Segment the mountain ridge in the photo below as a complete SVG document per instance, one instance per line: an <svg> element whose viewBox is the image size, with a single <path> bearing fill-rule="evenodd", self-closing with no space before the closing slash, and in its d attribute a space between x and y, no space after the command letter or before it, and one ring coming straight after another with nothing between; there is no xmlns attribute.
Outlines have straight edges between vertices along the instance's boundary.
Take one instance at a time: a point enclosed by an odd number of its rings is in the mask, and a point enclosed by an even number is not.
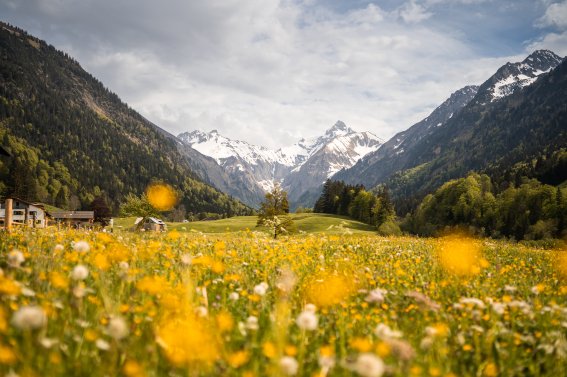
<svg viewBox="0 0 567 377"><path fill-rule="evenodd" d="M567 145L566 132L559 126L564 123L565 111L564 104L567 100L567 94L556 82L565 82L566 61L547 50L537 50L520 63L508 63L500 68L477 89L477 93L460 103L461 107L437 127L427 127L427 121L439 108L428 117L400 134L409 133L417 136L409 149L397 154L391 148L395 137L387 142L376 152L371 153L352 167L333 176L333 180L344 180L349 183L362 183L370 187L386 183L397 199L413 197L418 199L448 180L463 176L470 170L483 171L490 168L493 172L501 171L523 159L527 161L539 150L560 148ZM499 97L493 96L497 84L506 81L516 86ZM518 70L530 71L535 77L519 77ZM560 62L549 69L550 62ZM531 62L536 62L530 68L525 65Z"/></svg>
<svg viewBox="0 0 567 377"><path fill-rule="evenodd" d="M239 180L239 175L249 186L248 191L255 193L256 199L252 205L256 205L260 203L265 192L272 189L274 182L280 182L284 188L289 191L289 196L293 208L296 201L305 191L316 187L337 171L346 166L350 166L365 154L377 149L383 141L370 132L356 132L341 121L337 121L333 126L326 130L324 134L318 137L307 139L301 139L293 145L274 150L248 143L244 141L230 139L221 135L217 130L206 132L196 130L179 134L178 138L187 145L203 154L212 158L223 168L225 172L235 180ZM315 175L304 172L310 164L317 164L317 170ZM240 190L233 190L232 195L242 198L245 193ZM299 181L305 184L296 188L295 182Z"/></svg>

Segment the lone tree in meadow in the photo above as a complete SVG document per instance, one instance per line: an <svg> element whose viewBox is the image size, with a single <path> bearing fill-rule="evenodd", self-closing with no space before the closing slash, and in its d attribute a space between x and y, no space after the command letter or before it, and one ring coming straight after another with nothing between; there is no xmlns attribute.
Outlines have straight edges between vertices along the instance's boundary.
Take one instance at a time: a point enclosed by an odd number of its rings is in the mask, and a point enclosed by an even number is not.
<svg viewBox="0 0 567 377"><path fill-rule="evenodd" d="M278 235L285 233L291 233L295 231L295 225L289 214L289 203L287 197L287 192L283 191L280 185L276 184L271 192L266 193L264 202L262 202L258 213L257 226L264 226L270 228L275 240Z"/></svg>
<svg viewBox="0 0 567 377"><path fill-rule="evenodd" d="M112 216L112 212L103 196L97 196L91 203L89 207L90 210L94 211L94 221L100 223L104 227L108 225Z"/></svg>

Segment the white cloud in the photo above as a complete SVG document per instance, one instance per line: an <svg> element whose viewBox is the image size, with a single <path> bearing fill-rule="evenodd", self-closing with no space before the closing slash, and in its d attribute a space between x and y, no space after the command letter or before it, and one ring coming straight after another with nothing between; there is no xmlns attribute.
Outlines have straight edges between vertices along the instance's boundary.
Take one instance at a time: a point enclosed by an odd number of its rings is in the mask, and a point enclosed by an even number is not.
<svg viewBox="0 0 567 377"><path fill-rule="evenodd" d="M9 11L10 18L22 20L20 25L58 47L63 47L102 82L147 118L175 134L192 129L216 130L228 136L272 147L291 144L301 137L316 136L340 119L355 129L371 131L386 139L420 120L456 90L465 85L480 83L510 58L484 58L457 35L437 30L425 22L432 14L414 0L390 12L373 4L339 13L318 6L313 2L285 0L219 0L203 1L97 0L30 0Z"/></svg>
<svg viewBox="0 0 567 377"><path fill-rule="evenodd" d="M562 2L549 4L543 16L538 20L537 25L545 27L548 26L556 28L560 30L567 30L567 0Z"/></svg>
<svg viewBox="0 0 567 377"><path fill-rule="evenodd" d="M466 5L475 4L481 4L494 1L495 0L425 0L426 4L438 4L442 3L457 4L468 4Z"/></svg>
<svg viewBox="0 0 567 377"><path fill-rule="evenodd" d="M548 27L555 30L527 43L526 50L528 51L532 51L536 49L548 49L562 56L567 56L567 1L557 2L555 3L550 0L541 0L541 2L545 7L545 11L543 15L535 21L535 26L542 28Z"/></svg>
<svg viewBox="0 0 567 377"><path fill-rule="evenodd" d="M427 11L427 9L422 5L413 0L411 0L403 5L399 10L399 15L404 22L411 23L417 23L427 19L431 17L433 13Z"/></svg>
<svg viewBox="0 0 567 377"><path fill-rule="evenodd" d="M527 45L526 51L533 51L537 49L547 49L552 51L562 56L567 56L567 32L560 33L550 33L539 39L535 41L533 41Z"/></svg>

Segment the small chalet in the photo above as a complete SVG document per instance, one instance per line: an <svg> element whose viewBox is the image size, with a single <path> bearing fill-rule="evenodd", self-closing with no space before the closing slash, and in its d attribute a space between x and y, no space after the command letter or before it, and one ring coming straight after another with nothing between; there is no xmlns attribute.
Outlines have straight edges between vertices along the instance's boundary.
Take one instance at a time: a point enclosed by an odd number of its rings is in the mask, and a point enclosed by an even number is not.
<svg viewBox="0 0 567 377"><path fill-rule="evenodd" d="M135 222L136 229L140 230L149 231L167 231L167 225L161 220L157 218L153 217L145 217L143 218L137 218Z"/></svg>
<svg viewBox="0 0 567 377"><path fill-rule="evenodd" d="M15 225L19 225L37 228L45 228L47 225L47 218L48 216L42 204L38 203L33 203L17 198L13 198L12 216L12 223ZM0 226L4 226L6 214L5 203L0 203Z"/></svg>
<svg viewBox="0 0 567 377"><path fill-rule="evenodd" d="M93 226L94 220L94 211L50 211L49 214L58 226L63 225L68 227L79 228L89 228Z"/></svg>

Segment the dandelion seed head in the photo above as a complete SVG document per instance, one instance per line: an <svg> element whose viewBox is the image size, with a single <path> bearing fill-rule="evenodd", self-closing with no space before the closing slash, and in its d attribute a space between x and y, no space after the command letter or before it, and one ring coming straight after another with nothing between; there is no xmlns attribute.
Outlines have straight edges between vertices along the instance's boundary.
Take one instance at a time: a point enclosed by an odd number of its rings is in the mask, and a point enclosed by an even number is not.
<svg viewBox="0 0 567 377"><path fill-rule="evenodd" d="M255 331L256 330L260 329L259 328L258 318L255 316L249 316L246 321L246 326L245 324L246 329Z"/></svg>
<svg viewBox="0 0 567 377"><path fill-rule="evenodd" d="M14 249L8 253L7 260L7 262L9 266L14 268L18 268L24 263L25 259L24 254L20 251L16 249Z"/></svg>
<svg viewBox="0 0 567 377"><path fill-rule="evenodd" d="M229 299L232 301L237 301L239 298L240 297L238 293L236 292L231 292L229 295Z"/></svg>
<svg viewBox="0 0 567 377"><path fill-rule="evenodd" d="M83 240L72 243L74 244L73 245L73 249L78 252L84 253L89 251L90 250L90 246L88 242Z"/></svg>
<svg viewBox="0 0 567 377"><path fill-rule="evenodd" d="M122 317L116 316L110 319L106 328L108 335L116 340L120 340L126 338L129 334L129 330L128 325Z"/></svg>
<svg viewBox="0 0 567 377"><path fill-rule="evenodd" d="M259 296L264 296L266 293L269 287L269 286L266 282L262 282L254 287L254 293Z"/></svg>
<svg viewBox="0 0 567 377"><path fill-rule="evenodd" d="M44 327L47 323L47 317L45 311L41 307L32 305L22 307L15 312L12 317L11 322L13 326L21 330L29 330L38 329Z"/></svg>
<svg viewBox="0 0 567 377"><path fill-rule="evenodd" d="M296 323L299 328L303 330L312 331L316 330L318 326L318 319L314 312L305 310L305 311L301 312L297 318Z"/></svg>
<svg viewBox="0 0 567 377"><path fill-rule="evenodd" d="M383 375L385 368L383 361L377 356L373 354L369 353L364 353L359 355L354 366L355 372L364 377L379 377Z"/></svg>
<svg viewBox="0 0 567 377"><path fill-rule="evenodd" d="M80 281L84 280L88 277L89 273L89 271L87 267L83 265L79 264L73 268L71 275L71 278L74 280Z"/></svg>
<svg viewBox="0 0 567 377"><path fill-rule="evenodd" d="M285 356L281 358L279 363L282 373L288 376L293 376L297 374L299 365L296 359L290 356Z"/></svg>
<svg viewBox="0 0 567 377"><path fill-rule="evenodd" d="M100 338L95 341L95 346L99 349L104 351L108 351L110 348L110 344L106 341L104 339L100 339Z"/></svg>

